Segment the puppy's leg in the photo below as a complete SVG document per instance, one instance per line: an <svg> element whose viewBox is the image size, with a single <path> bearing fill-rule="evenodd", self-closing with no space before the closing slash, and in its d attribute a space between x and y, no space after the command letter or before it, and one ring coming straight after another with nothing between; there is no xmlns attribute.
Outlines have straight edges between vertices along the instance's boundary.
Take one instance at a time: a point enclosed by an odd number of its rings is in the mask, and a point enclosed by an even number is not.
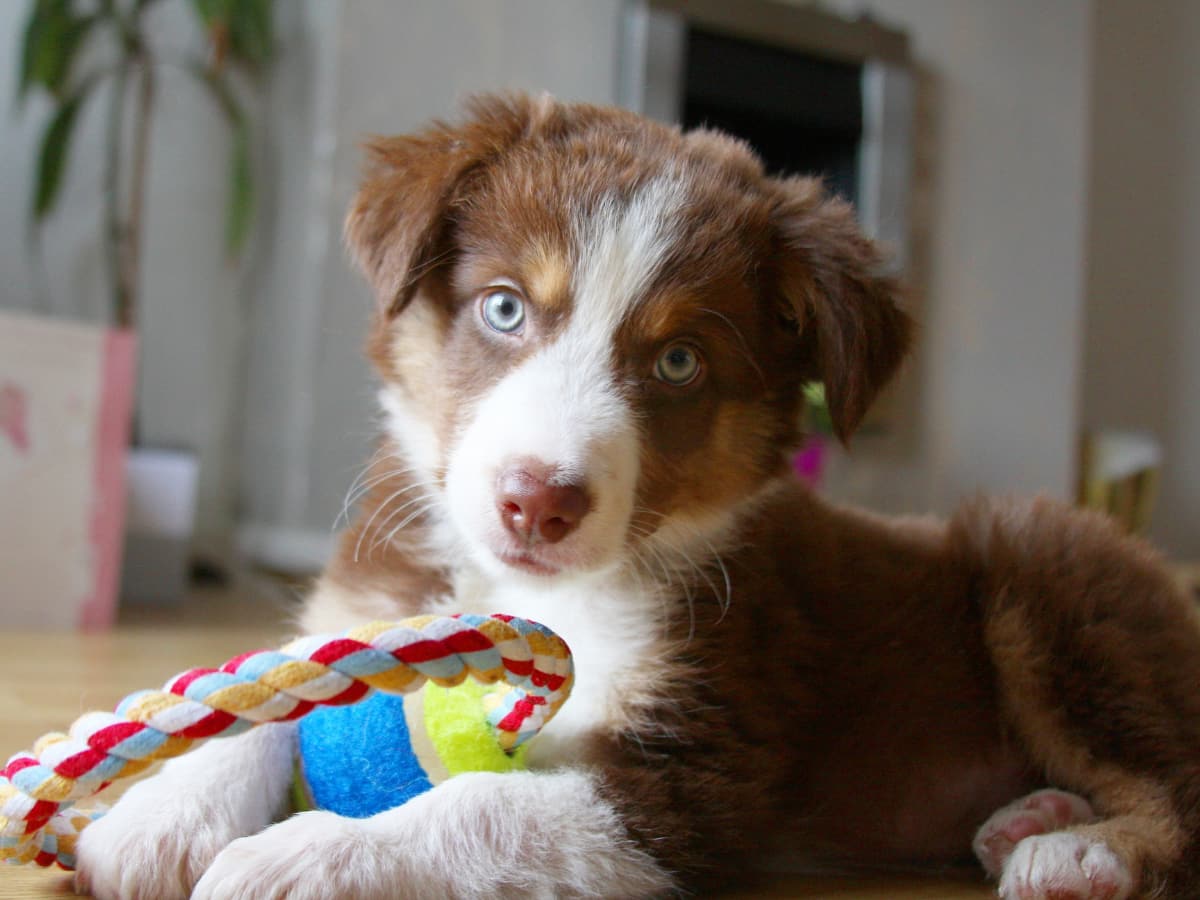
<svg viewBox="0 0 1200 900"><path fill-rule="evenodd" d="M549 773L472 773L457 776L400 807L366 819L346 819L324 811L299 814L254 836L236 841L219 855L195 889L194 900L264 900L268 898L381 900L385 898L610 897L651 897L670 889L671 880L650 857L631 843L614 808L599 795L595 776L578 770Z"/></svg>
<svg viewBox="0 0 1200 900"><path fill-rule="evenodd" d="M285 807L295 759L295 726L290 724L264 725L237 737L213 740L186 755L167 762L160 773L132 786L110 812L83 831L78 848L76 887L103 900L111 898L157 900L188 897L195 883L217 854L236 838L257 832L269 824Z"/></svg>
<svg viewBox="0 0 1200 900"><path fill-rule="evenodd" d="M1050 782L1087 797L1098 816L1096 822L1023 839L1003 864L1000 896L1025 900L1106 900L1157 892L1170 897L1200 896L1200 691L1200 627L1194 610L1154 554L1142 543L1123 537L1103 519L1070 513L1052 503L1038 502L1024 509L980 510L958 523L977 556L978 585L985 639L994 662L999 696L1009 726Z"/></svg>

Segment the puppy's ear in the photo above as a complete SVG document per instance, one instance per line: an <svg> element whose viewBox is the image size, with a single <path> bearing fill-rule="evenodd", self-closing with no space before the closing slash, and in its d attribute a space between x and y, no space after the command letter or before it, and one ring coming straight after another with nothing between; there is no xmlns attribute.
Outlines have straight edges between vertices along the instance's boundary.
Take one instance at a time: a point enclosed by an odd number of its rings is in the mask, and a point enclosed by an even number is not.
<svg viewBox="0 0 1200 900"><path fill-rule="evenodd" d="M895 373L909 348L913 322L897 304L901 291L897 280L881 273L885 259L874 243L862 235L849 204L827 195L820 181L808 178L791 178L773 181L777 194L775 226L780 251L777 257L781 293L785 301L785 317L793 319L800 332L807 379L823 381L834 430L843 443L850 437L878 393Z"/></svg>
<svg viewBox="0 0 1200 900"><path fill-rule="evenodd" d="M547 118L554 109L549 98L532 99L522 95L482 96L468 102L468 119L460 125L437 123L414 135L375 138L366 142L363 179L343 225L347 246L374 289L380 312L391 318L409 303L421 279L447 256L453 208L461 198L472 175Z"/></svg>

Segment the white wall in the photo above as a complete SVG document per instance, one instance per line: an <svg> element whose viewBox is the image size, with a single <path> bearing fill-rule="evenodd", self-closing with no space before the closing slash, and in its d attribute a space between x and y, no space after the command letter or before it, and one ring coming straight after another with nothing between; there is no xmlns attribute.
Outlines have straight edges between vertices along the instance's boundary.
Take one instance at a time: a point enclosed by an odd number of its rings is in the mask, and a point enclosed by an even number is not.
<svg viewBox="0 0 1200 900"><path fill-rule="evenodd" d="M865 12L910 33L921 82L916 205L923 236L915 249L920 338L897 405L900 428L887 438L865 438L853 444L850 459L836 462L829 489L836 495L892 511L946 511L971 492L1050 492L1064 497L1073 494L1079 403L1089 93L1091 4L1085 0L981 2L954 0L847 0L836 5L846 14Z"/></svg>
<svg viewBox="0 0 1200 900"><path fill-rule="evenodd" d="M1084 418L1090 428L1138 428L1157 434L1165 449L1164 481L1150 534L1179 559L1200 559L1200 252L1200 26L1200 5L1190 0L1098 0L1096 6L1089 244L1087 273L1088 309L1084 371Z"/></svg>

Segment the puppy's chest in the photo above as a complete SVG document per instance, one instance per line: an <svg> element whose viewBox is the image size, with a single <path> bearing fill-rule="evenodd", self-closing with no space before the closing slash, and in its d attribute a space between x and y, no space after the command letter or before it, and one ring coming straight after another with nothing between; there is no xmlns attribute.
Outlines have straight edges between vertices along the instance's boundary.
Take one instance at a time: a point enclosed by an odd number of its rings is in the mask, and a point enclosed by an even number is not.
<svg viewBox="0 0 1200 900"><path fill-rule="evenodd" d="M455 596L447 602L456 611L486 614L501 612L544 624L561 636L571 649L575 667L575 683L569 700L530 746L529 763L535 767L556 765L587 758L589 741L600 731L619 729L633 721L633 712L644 705L653 691L655 660L663 628L656 614L660 602L654 594L628 586L617 579L597 579L543 587L525 580L518 584L489 583L481 579L462 578L456 586Z"/></svg>

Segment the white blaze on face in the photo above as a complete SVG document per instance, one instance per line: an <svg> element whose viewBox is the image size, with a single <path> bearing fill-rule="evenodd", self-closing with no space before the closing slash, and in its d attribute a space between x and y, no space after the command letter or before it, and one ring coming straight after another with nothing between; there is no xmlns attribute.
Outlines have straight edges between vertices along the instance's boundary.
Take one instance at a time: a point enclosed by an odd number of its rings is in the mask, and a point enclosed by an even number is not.
<svg viewBox="0 0 1200 900"><path fill-rule="evenodd" d="M491 571L507 570L495 552L512 547L497 510L494 494L498 476L517 460L533 458L556 470L558 480L587 485L592 507L577 529L559 543L538 546L539 560L564 571L592 570L618 561L633 507L639 469L639 434L635 420L613 377L614 335L631 308L637 304L669 253L672 222L677 221L686 186L677 178L662 176L646 184L626 203L610 196L572 223L575 248L572 309L565 329L501 380L479 400L475 413L450 454L447 475L447 495L451 518L478 562Z"/></svg>

